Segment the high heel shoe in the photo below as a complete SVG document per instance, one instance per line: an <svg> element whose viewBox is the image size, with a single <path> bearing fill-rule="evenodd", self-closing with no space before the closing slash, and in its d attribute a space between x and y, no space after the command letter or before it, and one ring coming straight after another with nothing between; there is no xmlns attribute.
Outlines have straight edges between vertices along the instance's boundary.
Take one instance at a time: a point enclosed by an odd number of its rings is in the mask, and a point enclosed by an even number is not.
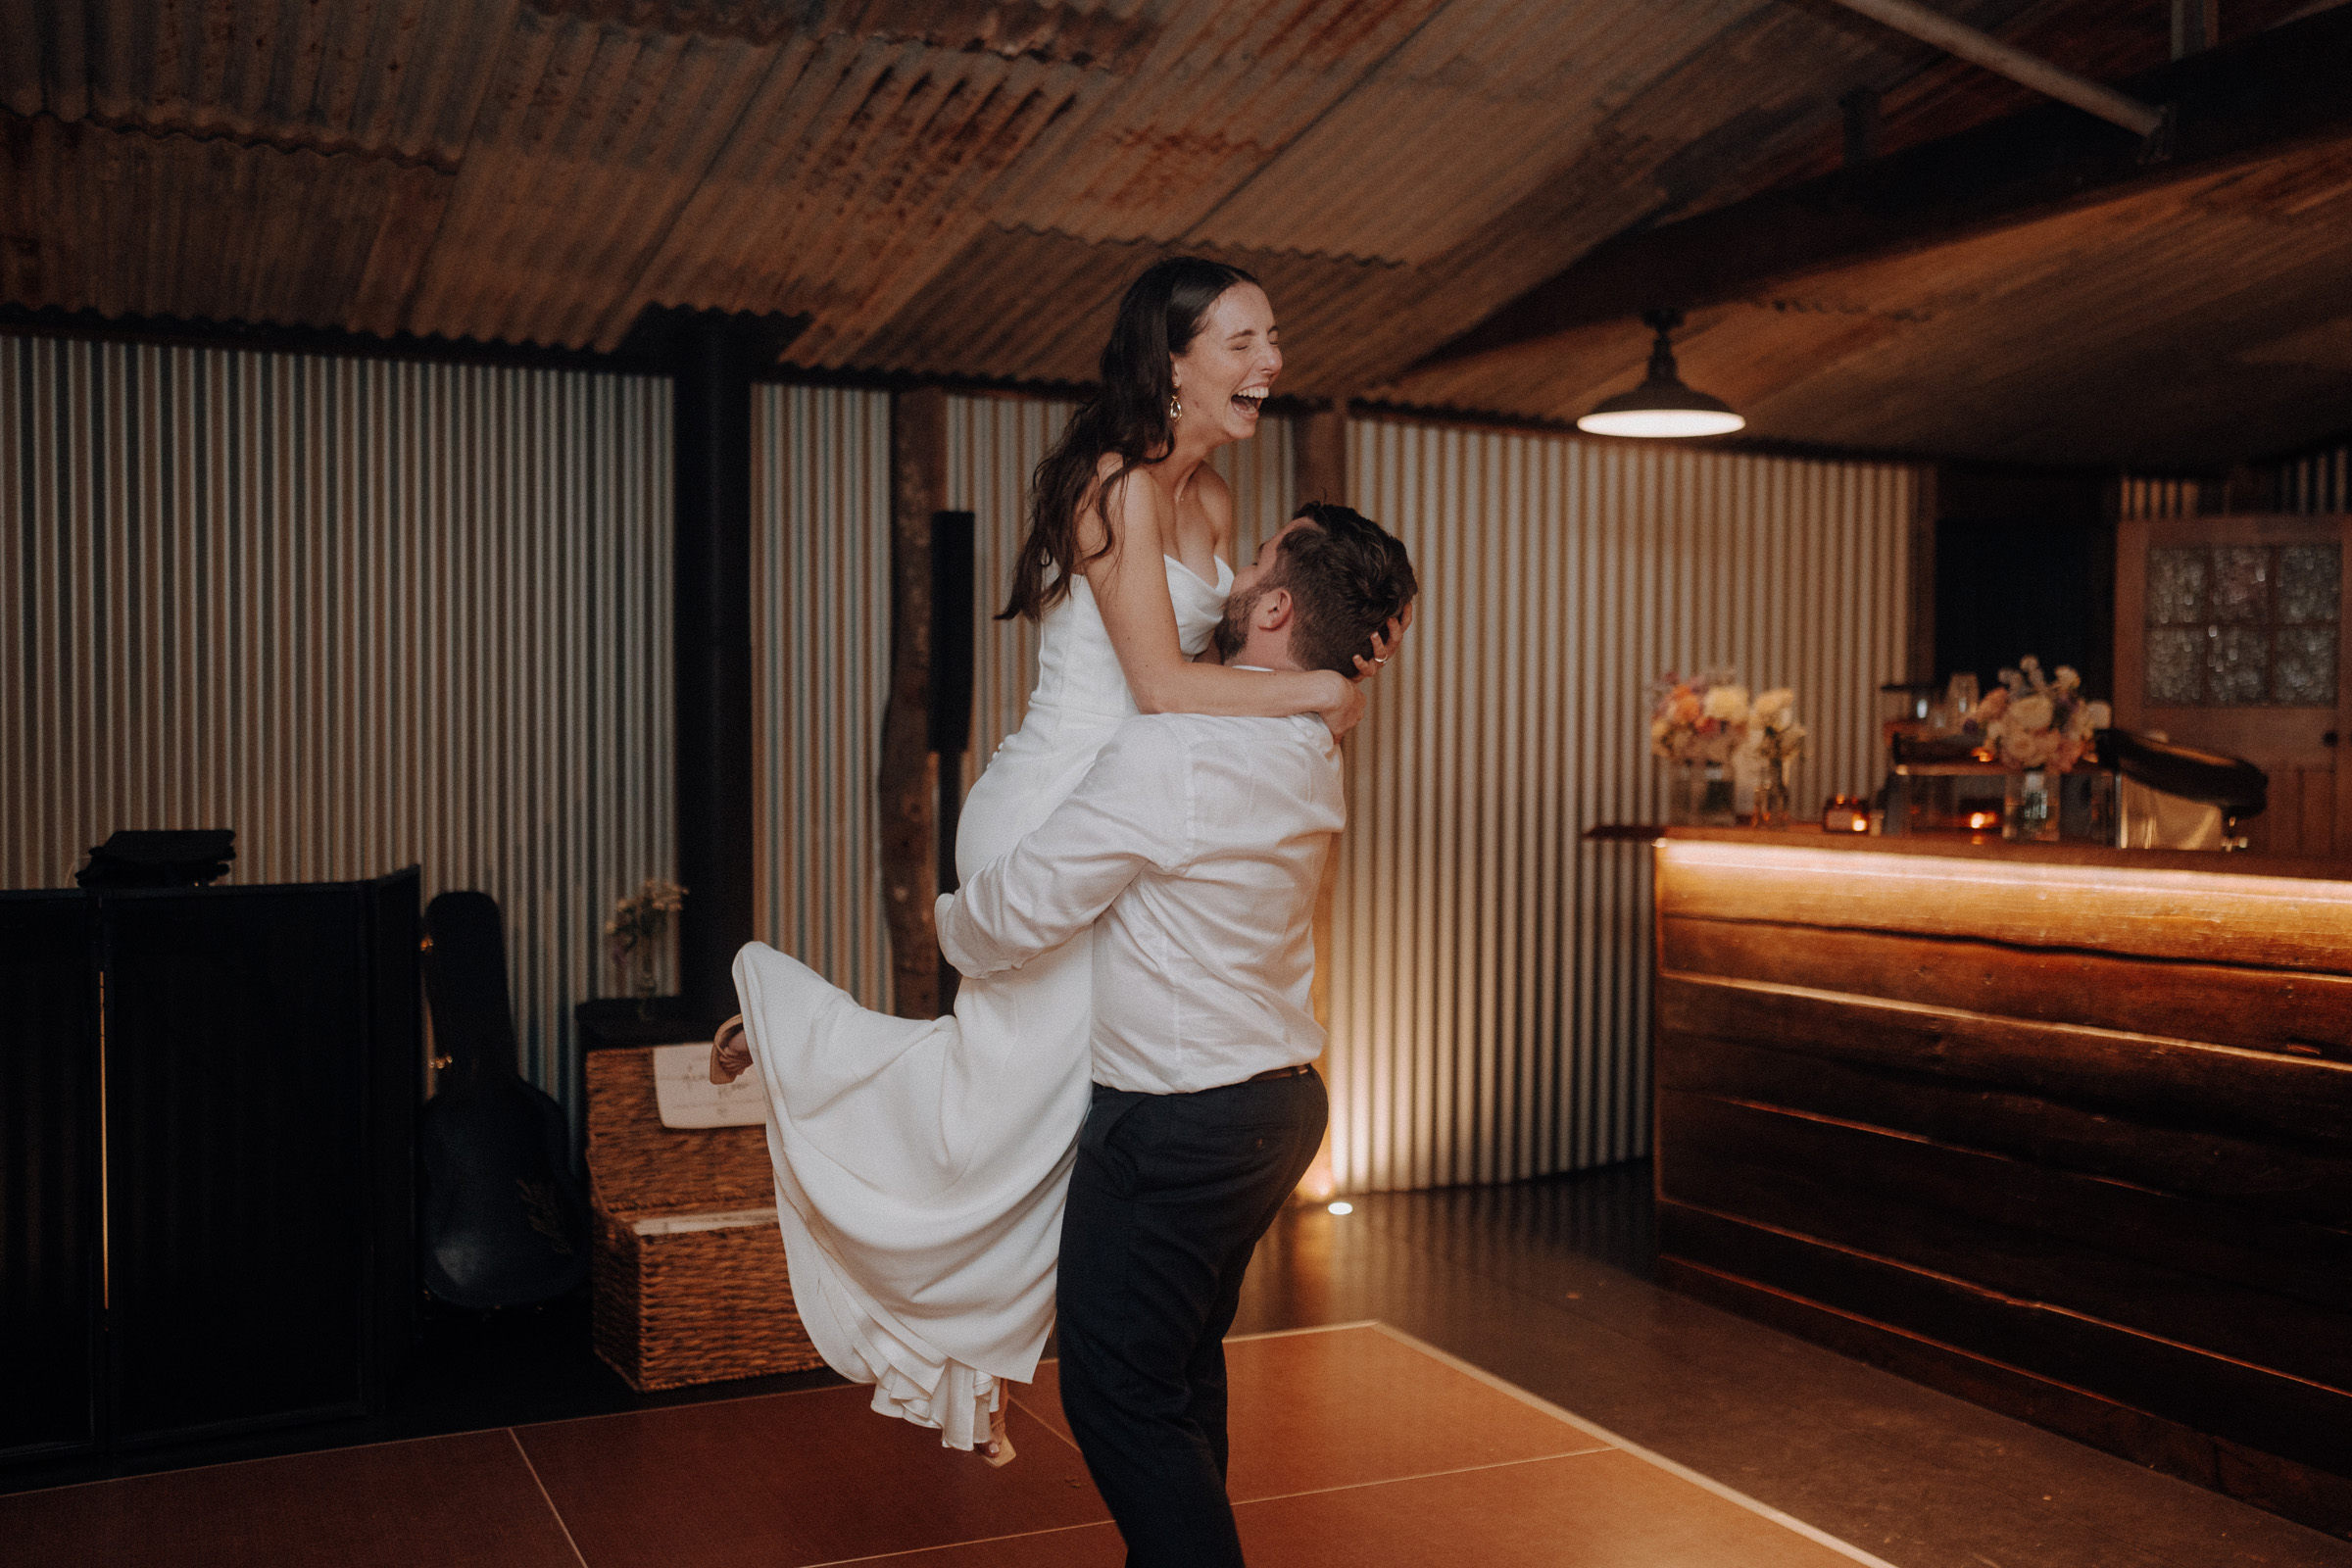
<svg viewBox="0 0 2352 1568"><path fill-rule="evenodd" d="M991 1413L989 1442L981 1451L983 1459L992 1467L1001 1467L1012 1461L1016 1454L1008 1435L1004 1407L1001 1406Z"/></svg>

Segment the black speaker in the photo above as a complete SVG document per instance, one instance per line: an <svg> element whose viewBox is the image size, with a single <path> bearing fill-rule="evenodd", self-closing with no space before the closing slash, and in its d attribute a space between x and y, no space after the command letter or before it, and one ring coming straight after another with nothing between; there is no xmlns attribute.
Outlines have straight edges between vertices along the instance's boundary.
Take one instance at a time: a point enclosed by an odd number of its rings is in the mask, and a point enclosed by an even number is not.
<svg viewBox="0 0 2352 1568"><path fill-rule="evenodd" d="M943 893L958 888L955 852L963 790L962 761L970 743L975 633L975 519L970 512L943 511L934 514L932 528L931 664L929 685L928 743L937 758L936 853L938 886ZM951 1008L961 977L943 957L940 966L940 1006Z"/></svg>
<svg viewBox="0 0 2352 1568"><path fill-rule="evenodd" d="M971 512L943 511L934 514L932 525L931 662L928 723L929 749L945 758L960 757L969 747L973 680L975 597L975 518Z"/></svg>

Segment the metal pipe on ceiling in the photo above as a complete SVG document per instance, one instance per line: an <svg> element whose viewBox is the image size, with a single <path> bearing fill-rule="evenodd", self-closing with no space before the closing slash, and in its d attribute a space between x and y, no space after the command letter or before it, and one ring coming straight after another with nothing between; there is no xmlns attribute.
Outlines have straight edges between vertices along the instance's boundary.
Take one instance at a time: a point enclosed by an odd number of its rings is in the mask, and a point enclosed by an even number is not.
<svg viewBox="0 0 2352 1568"><path fill-rule="evenodd" d="M2147 139L2156 134L2166 122L2162 110L2068 71L1910 0L1837 0L1849 9L1996 74L2002 74L2045 95L2073 105Z"/></svg>

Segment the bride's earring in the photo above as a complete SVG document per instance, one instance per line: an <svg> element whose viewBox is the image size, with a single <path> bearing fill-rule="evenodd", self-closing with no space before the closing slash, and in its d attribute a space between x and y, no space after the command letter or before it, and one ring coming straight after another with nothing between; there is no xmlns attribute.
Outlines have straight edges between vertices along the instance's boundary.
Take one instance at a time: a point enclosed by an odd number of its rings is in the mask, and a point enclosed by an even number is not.
<svg viewBox="0 0 2352 1568"><path fill-rule="evenodd" d="M1181 416L1183 410L1183 406L1179 398L1172 393L1169 403L1169 416L1172 420Z"/></svg>

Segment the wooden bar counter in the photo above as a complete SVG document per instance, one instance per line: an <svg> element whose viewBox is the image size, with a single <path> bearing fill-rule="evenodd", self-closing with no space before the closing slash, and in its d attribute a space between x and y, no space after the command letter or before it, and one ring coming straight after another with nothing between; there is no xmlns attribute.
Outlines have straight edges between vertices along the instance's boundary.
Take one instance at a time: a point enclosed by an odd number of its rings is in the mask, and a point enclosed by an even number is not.
<svg viewBox="0 0 2352 1568"><path fill-rule="evenodd" d="M2352 866L2246 857L1772 831L1673 829L1657 848L1656 1110L1661 1277L1666 1283L1976 1401L2342 1536L2352 1534Z"/></svg>

